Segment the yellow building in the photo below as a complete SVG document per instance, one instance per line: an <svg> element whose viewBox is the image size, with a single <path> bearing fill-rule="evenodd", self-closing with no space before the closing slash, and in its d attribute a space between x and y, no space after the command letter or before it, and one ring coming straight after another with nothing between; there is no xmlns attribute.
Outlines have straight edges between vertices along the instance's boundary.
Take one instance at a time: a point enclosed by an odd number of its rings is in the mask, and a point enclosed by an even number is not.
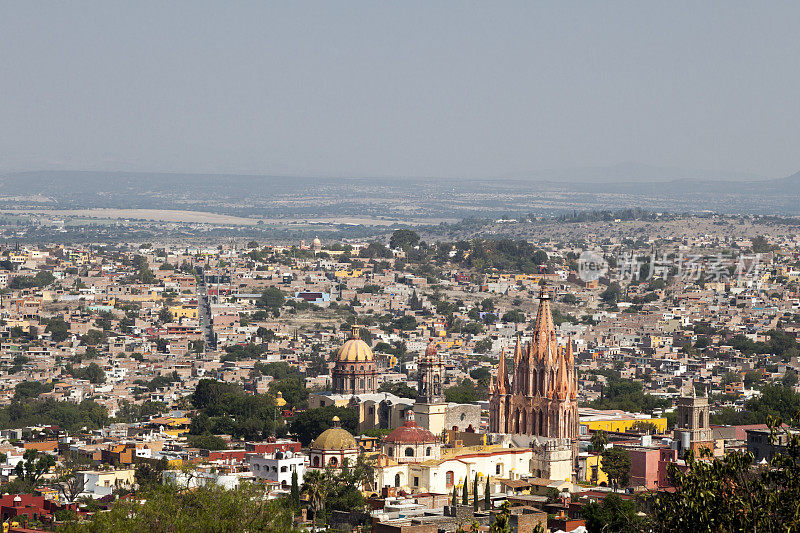
<svg viewBox="0 0 800 533"><path fill-rule="evenodd" d="M173 437L178 437L188 433L190 429L191 419L187 417L172 417L166 416L151 419L148 423L148 425L158 427L162 429L164 433Z"/></svg>
<svg viewBox="0 0 800 533"><path fill-rule="evenodd" d="M377 361L379 359L387 361L387 368L393 368L398 364L398 360L396 356L392 354L387 354L379 353L374 355Z"/></svg>
<svg viewBox="0 0 800 533"><path fill-rule="evenodd" d="M337 278L355 278L363 276L363 270L359 269L355 269L353 270L339 270L334 273Z"/></svg>
<svg viewBox="0 0 800 533"><path fill-rule="evenodd" d="M580 425L582 429L580 434L585 434L583 428L591 432L601 430L606 432L623 433L628 432L637 425L641 423L651 423L656 427L659 434L663 434L667 432L667 421L666 417L660 418L655 418L644 414L636 413L628 413L623 411L613 410L601 410L583 407L579 409Z"/></svg>
<svg viewBox="0 0 800 533"><path fill-rule="evenodd" d="M194 306L184 305L169 307L169 311L173 319L173 320L184 319L189 319L196 320L198 317L198 308Z"/></svg>
<svg viewBox="0 0 800 533"><path fill-rule="evenodd" d="M581 454L578 458L578 467L579 481L590 484L608 486L608 475L603 471L601 461L601 455L597 454Z"/></svg>

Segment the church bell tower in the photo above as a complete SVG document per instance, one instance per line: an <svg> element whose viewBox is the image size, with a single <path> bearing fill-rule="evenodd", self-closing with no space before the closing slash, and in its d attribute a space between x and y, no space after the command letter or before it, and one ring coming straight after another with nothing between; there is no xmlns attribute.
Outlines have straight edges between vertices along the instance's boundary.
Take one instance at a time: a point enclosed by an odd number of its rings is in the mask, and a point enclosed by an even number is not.
<svg viewBox="0 0 800 533"><path fill-rule="evenodd" d="M446 414L446 404L443 391L444 365L436 347L435 339L431 340L424 353L420 358L418 364L417 387L417 396L413 410L417 423L435 435L439 435L445 430Z"/></svg>

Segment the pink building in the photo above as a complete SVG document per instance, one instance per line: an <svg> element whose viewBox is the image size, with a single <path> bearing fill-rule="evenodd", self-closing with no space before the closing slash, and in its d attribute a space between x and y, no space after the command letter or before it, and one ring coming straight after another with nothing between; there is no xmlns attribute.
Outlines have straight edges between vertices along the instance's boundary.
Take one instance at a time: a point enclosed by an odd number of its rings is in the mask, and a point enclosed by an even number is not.
<svg viewBox="0 0 800 533"><path fill-rule="evenodd" d="M635 487L644 487L650 490L656 490L659 486L659 466L661 455L661 449L656 447L647 447L637 446L635 447L626 447L631 459L630 480L630 486Z"/></svg>

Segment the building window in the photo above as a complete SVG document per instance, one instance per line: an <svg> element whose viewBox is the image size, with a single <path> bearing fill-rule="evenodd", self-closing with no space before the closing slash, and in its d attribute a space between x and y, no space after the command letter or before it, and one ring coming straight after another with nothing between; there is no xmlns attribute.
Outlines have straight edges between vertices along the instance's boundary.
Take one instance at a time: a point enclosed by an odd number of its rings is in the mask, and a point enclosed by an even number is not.
<svg viewBox="0 0 800 533"><path fill-rule="evenodd" d="M338 464L338 459L335 457L331 457L329 461L329 464L332 466L337 466Z"/></svg>
<svg viewBox="0 0 800 533"><path fill-rule="evenodd" d="M393 449L392 447L388 447L387 452L387 454L389 457L393 457Z"/></svg>
<svg viewBox="0 0 800 533"><path fill-rule="evenodd" d="M401 477L399 473L395 475L395 487L400 487L401 479Z"/></svg>
<svg viewBox="0 0 800 533"><path fill-rule="evenodd" d="M414 455L414 449L411 447L407 447L405 450L405 456L408 457L413 457Z"/></svg>
<svg viewBox="0 0 800 533"><path fill-rule="evenodd" d="M500 463L499 462L496 466L496 475L501 475L502 473L502 464Z"/></svg>
<svg viewBox="0 0 800 533"><path fill-rule="evenodd" d="M419 486L419 477L415 476L414 479L414 486L417 487Z"/></svg>
<svg viewBox="0 0 800 533"><path fill-rule="evenodd" d="M447 471L446 474L446 484L449 488L450 487L454 484L454 472L452 471Z"/></svg>
<svg viewBox="0 0 800 533"><path fill-rule="evenodd" d="M315 467L319 467L320 461L319 457L317 456L316 455L313 459L313 466Z"/></svg>
<svg viewBox="0 0 800 533"><path fill-rule="evenodd" d="M431 456L432 452L432 448L431 447L427 447L426 450L426 456Z"/></svg>

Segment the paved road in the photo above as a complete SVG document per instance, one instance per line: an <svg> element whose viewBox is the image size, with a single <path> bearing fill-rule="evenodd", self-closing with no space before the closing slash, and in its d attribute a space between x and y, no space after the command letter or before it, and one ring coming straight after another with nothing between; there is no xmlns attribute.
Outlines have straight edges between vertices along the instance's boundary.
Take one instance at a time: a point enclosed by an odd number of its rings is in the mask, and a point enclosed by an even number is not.
<svg viewBox="0 0 800 533"><path fill-rule="evenodd" d="M198 307L201 327L204 329L204 338L206 352L216 350L216 345L213 334L207 288L204 283L202 284L198 283L196 289L197 293Z"/></svg>

